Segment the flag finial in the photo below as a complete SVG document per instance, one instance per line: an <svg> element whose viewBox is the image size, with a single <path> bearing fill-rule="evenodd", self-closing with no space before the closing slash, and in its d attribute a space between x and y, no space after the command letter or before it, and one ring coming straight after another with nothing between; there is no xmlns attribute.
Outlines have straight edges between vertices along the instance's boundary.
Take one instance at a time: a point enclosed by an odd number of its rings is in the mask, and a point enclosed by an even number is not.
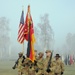
<svg viewBox="0 0 75 75"><path fill-rule="evenodd" d="M30 5L28 5L28 11L30 14Z"/></svg>

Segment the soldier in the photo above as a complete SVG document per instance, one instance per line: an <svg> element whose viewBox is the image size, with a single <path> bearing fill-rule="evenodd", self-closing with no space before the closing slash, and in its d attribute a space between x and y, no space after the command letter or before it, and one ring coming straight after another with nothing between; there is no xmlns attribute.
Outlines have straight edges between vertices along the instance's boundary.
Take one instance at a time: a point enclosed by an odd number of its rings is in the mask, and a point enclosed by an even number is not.
<svg viewBox="0 0 75 75"><path fill-rule="evenodd" d="M23 74L24 75L29 75L29 71L30 63L29 65L30 60L27 58L26 58L22 65L23 66L24 66L21 71Z"/></svg>
<svg viewBox="0 0 75 75"><path fill-rule="evenodd" d="M60 55L58 54L56 54L55 59L56 64L55 75L62 75L64 71L64 64L60 58Z"/></svg>
<svg viewBox="0 0 75 75"><path fill-rule="evenodd" d="M35 74L38 75L42 75L43 74L43 70L44 64L43 65L44 61L43 55L45 55L41 52L38 53L39 57L38 55L37 66L38 67L34 70L36 71Z"/></svg>
<svg viewBox="0 0 75 75"><path fill-rule="evenodd" d="M46 50L45 54L46 52L46 57L44 61L44 75L54 75L55 68L56 66L55 61L52 57L52 52L50 50ZM48 64L50 67L48 69ZM50 60L50 61L49 62L49 60ZM50 63L50 64L49 65L49 63Z"/></svg>
<svg viewBox="0 0 75 75"><path fill-rule="evenodd" d="M19 55L19 57L14 66L13 69L17 68L18 70L18 75L22 75L22 72L21 71L23 67L22 64L24 61L25 57L24 57L22 52L20 52Z"/></svg>
<svg viewBox="0 0 75 75"><path fill-rule="evenodd" d="M25 75L35 75L35 69L34 71L35 66L34 67L34 62L33 62L28 58L26 56L26 58L23 64L21 65L26 66L22 69L22 73ZM37 56L37 50L34 51L35 59L35 64L38 62L36 62Z"/></svg>
<svg viewBox="0 0 75 75"><path fill-rule="evenodd" d="M34 63L34 67L36 70L36 66L38 58L37 54L37 50L35 50L34 53L35 58Z"/></svg>
<svg viewBox="0 0 75 75"><path fill-rule="evenodd" d="M37 59L37 50L34 51L35 59L36 61Z"/></svg>
<svg viewBox="0 0 75 75"><path fill-rule="evenodd" d="M34 53L35 58L34 62L30 61L30 66L29 71L29 75L35 75L35 71L37 62L38 57L37 56L37 50L35 50Z"/></svg>
<svg viewBox="0 0 75 75"><path fill-rule="evenodd" d="M29 75L35 75L34 64L30 59L29 62Z"/></svg>

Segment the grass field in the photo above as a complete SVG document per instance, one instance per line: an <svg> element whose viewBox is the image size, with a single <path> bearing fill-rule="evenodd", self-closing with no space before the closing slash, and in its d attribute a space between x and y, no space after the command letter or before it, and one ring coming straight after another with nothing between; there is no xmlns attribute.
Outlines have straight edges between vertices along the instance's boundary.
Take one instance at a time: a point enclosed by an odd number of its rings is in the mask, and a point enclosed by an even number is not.
<svg viewBox="0 0 75 75"><path fill-rule="evenodd" d="M17 75L17 70L13 70L12 67L14 65L14 61L0 61L0 75ZM65 66L65 71L63 75L75 75L75 65L70 65L72 66Z"/></svg>

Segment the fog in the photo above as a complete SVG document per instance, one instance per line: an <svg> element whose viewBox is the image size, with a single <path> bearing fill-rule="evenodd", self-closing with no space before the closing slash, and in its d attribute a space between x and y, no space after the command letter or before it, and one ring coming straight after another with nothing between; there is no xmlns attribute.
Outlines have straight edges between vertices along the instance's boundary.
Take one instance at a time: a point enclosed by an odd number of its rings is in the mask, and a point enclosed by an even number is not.
<svg viewBox="0 0 75 75"><path fill-rule="evenodd" d="M13 60L18 58L18 53L22 51L23 47L23 45L21 44L17 41L19 25L21 15L22 7L23 5L24 7L24 18L26 18L27 8L27 7L30 3L31 11L31 15L33 20L34 28L34 32L36 40L35 47L35 48L38 52L40 51L45 52L46 49L54 50L53 55L55 56L56 53L58 53L62 56L69 55L74 55L75 51L75 45L74 47L75 43L75 0L51 0L45 1L47 0L40 0L32 2L34 1L32 0L27 1L25 0L17 0L19 1L15 0L0 0L0 11L1 9L0 14L0 59L2 60L9 59L7 60L11 59ZM27 49L27 43L28 42L24 41L24 54L25 56Z"/></svg>
<svg viewBox="0 0 75 75"><path fill-rule="evenodd" d="M51 25L50 22L49 18L49 14L43 14L45 15L41 15L39 18L40 20L36 26L34 26L34 31L36 32L34 32L36 40L36 42L34 46L37 51L40 52L40 51L44 52L48 49L53 50L54 52L53 54L55 55L56 53L60 53L61 57L63 55L74 55L75 51L75 33L70 33L70 32L67 34L65 39L63 40L65 40L63 44L63 46L60 42L61 47L55 47L55 42L56 42L55 38L55 34L54 30L53 30ZM22 44L18 44L20 43L18 42L16 37L16 41L13 41L13 37L12 39L11 34L12 36L10 26L10 21L5 17L0 17L0 59L3 60L7 59L7 60L11 59L12 60L16 59L18 57L18 53L22 51ZM26 53L27 47L27 43L25 40L24 49L24 56ZM15 42L15 45L12 43Z"/></svg>

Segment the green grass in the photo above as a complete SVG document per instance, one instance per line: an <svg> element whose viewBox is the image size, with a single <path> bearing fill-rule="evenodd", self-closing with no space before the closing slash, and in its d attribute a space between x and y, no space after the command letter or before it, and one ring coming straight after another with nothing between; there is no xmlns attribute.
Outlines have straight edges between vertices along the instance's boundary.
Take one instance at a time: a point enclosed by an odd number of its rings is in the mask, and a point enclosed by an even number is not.
<svg viewBox="0 0 75 75"><path fill-rule="evenodd" d="M65 70L64 75L75 75L75 65L67 65L69 66L65 66Z"/></svg>
<svg viewBox="0 0 75 75"><path fill-rule="evenodd" d="M15 62L9 61L0 61L0 75L17 75L17 70L13 70L12 67L14 63Z"/></svg>
<svg viewBox="0 0 75 75"><path fill-rule="evenodd" d="M14 65L14 61L0 61L0 75L17 75L17 70L13 70L12 67ZM75 65L70 65L72 66L65 66L65 71L63 75L75 75Z"/></svg>

